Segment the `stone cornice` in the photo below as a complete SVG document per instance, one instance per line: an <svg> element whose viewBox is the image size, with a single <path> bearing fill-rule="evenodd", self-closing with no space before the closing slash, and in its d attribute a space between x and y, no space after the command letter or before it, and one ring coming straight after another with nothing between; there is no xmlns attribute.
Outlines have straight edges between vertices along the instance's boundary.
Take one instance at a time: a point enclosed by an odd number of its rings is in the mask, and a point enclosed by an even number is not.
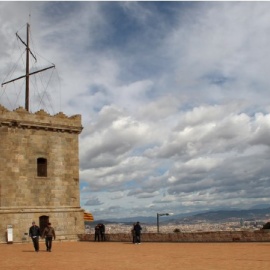
<svg viewBox="0 0 270 270"><path fill-rule="evenodd" d="M13 111L10 111L0 105L0 126L6 126L10 128L30 129L51 131L56 132L63 132L80 134L83 128L81 124L81 115L74 115L70 117L66 116L64 113L60 112L53 116L49 115L48 113L43 110L41 110L35 113L31 113L25 110L24 108L20 107Z"/></svg>
<svg viewBox="0 0 270 270"><path fill-rule="evenodd" d="M80 134L83 128L82 126L78 127L67 126L63 125L52 125L54 124L49 125L43 124L39 124L28 122L24 122L20 121L12 120L1 121L1 118L0 121L0 127L3 126L7 126L11 128L31 129L42 130L58 132L62 132L75 133Z"/></svg>
<svg viewBox="0 0 270 270"><path fill-rule="evenodd" d="M23 207L25 208L19 207L0 207L0 214L9 213L35 213L54 212L79 212L84 212L84 210L78 206L79 207L70 207L72 206L60 207L57 206L53 207L36 207L32 206L34 207Z"/></svg>

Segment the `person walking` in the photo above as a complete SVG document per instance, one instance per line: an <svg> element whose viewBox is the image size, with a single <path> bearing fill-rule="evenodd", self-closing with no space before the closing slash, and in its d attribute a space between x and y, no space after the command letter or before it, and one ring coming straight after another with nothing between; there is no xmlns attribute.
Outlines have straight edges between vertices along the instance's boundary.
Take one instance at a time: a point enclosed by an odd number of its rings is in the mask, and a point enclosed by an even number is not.
<svg viewBox="0 0 270 270"><path fill-rule="evenodd" d="M100 224L97 224L95 227L95 241L98 241L96 240L100 241Z"/></svg>
<svg viewBox="0 0 270 270"><path fill-rule="evenodd" d="M100 226L100 231L101 241L105 241L105 226L102 222L102 224L100 224L99 228Z"/></svg>
<svg viewBox="0 0 270 270"><path fill-rule="evenodd" d="M136 244L141 244L141 231L142 229L140 225L140 222L137 222L134 227L135 235L135 240Z"/></svg>
<svg viewBox="0 0 270 270"><path fill-rule="evenodd" d="M35 224L35 220L34 222L33 220L32 225L29 229L29 237L31 237L34 247L35 251L38 252L39 250L39 242L40 232L40 228Z"/></svg>
<svg viewBox="0 0 270 270"><path fill-rule="evenodd" d="M43 239L45 236L45 241L46 247L48 252L51 252L52 246L52 242L53 238L55 240L56 237L54 228L51 225L51 223L48 223L46 228L45 228L43 232L42 237Z"/></svg>
<svg viewBox="0 0 270 270"><path fill-rule="evenodd" d="M134 245L136 242L136 237L134 228L136 224L137 223L134 223L131 230L132 237L132 241Z"/></svg>

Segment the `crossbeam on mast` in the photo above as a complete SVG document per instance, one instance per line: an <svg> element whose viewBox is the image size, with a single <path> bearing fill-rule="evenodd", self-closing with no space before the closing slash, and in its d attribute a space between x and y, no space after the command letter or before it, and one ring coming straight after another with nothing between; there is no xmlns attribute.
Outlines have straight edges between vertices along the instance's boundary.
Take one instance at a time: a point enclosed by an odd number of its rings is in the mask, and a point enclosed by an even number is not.
<svg viewBox="0 0 270 270"><path fill-rule="evenodd" d="M33 75L43 71L53 68L55 68L55 65L52 65L52 66L36 71L29 73L29 77L31 75ZM26 76L27 75L22 75L24 76L21 76L17 78L13 79L9 81L7 81L1 84L1 86L2 86L9 83L13 82L22 78L25 78Z"/></svg>

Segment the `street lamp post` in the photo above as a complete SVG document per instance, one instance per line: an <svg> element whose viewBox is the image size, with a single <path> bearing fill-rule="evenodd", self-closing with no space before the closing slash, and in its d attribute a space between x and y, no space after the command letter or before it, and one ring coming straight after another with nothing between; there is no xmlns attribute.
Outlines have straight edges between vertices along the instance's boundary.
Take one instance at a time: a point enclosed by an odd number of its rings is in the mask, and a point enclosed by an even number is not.
<svg viewBox="0 0 270 270"><path fill-rule="evenodd" d="M173 213L157 213L157 233L159 233L159 217L162 216L166 216L173 215Z"/></svg>

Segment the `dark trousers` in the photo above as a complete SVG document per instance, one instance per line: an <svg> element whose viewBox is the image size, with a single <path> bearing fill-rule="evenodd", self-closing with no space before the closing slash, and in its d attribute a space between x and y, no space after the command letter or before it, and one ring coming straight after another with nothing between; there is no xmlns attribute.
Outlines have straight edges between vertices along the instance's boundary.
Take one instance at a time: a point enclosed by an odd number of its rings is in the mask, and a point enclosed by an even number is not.
<svg viewBox="0 0 270 270"><path fill-rule="evenodd" d="M48 237L48 235L45 239L45 243L47 248L47 251L51 251L52 245L52 237Z"/></svg>
<svg viewBox="0 0 270 270"><path fill-rule="evenodd" d="M96 240L100 241L100 233L95 233L95 241L98 241Z"/></svg>
<svg viewBox="0 0 270 270"><path fill-rule="evenodd" d="M35 250L35 251L39 251L39 237L38 236L34 238L32 236L32 240Z"/></svg>
<svg viewBox="0 0 270 270"><path fill-rule="evenodd" d="M136 243L140 243L141 242L140 238L140 234L136 234L135 238L136 242Z"/></svg>
<svg viewBox="0 0 270 270"><path fill-rule="evenodd" d="M101 241L105 241L105 233L103 232L101 232Z"/></svg>

